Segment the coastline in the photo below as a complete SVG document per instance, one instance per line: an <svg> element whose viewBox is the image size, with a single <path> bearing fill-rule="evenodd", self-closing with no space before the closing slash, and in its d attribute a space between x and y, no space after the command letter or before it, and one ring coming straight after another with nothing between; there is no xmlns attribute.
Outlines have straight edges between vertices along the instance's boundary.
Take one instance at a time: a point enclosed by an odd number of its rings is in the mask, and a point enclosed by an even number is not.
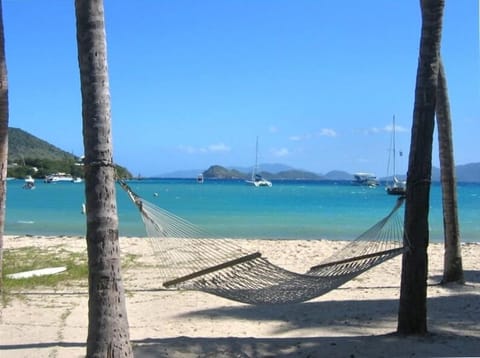
<svg viewBox="0 0 480 358"><path fill-rule="evenodd" d="M390 334L396 331L401 269L401 257L397 257L372 269L339 288L306 303L276 306L254 306L237 303L202 292L162 290L158 279L157 260L151 249L148 238L122 237L120 241L122 255L134 254L138 264L125 268L122 275L124 282L131 339L136 357L200 357L205 356L228 357L242 355L248 357L275 356L356 356L469 356L480 355L480 243L462 243L462 255L466 285L439 286L443 271L443 244L435 243L429 245L428 308L428 325L430 334L425 337L401 338ZM0 348L3 357L84 357L87 328L87 282L80 282L55 289L34 289L14 295L2 310L0 326ZM340 241L314 240L235 240L236 245L261 251L269 260L287 269L302 273L346 244ZM85 238L78 236L4 236L5 250L30 246L45 249L61 248L73 252L86 252Z"/></svg>

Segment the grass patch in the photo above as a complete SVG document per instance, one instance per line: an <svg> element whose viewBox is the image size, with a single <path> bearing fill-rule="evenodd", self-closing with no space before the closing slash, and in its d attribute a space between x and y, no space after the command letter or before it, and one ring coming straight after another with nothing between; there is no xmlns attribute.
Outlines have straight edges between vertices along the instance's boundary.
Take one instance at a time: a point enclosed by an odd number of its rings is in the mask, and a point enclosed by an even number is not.
<svg viewBox="0 0 480 358"><path fill-rule="evenodd" d="M18 249L13 249L5 250L3 254L3 293L7 294L12 291L18 291L40 287L56 288L60 286L66 287L79 284L82 280L87 287L88 277L88 261L86 252L70 252L60 245L42 249L35 247L26 247ZM17 279L8 278L7 275L14 273L40 269L48 267L59 267L64 265L67 270L57 274ZM131 254L127 254L122 257L122 271L132 267L137 266L136 260L138 256Z"/></svg>
<svg viewBox="0 0 480 358"><path fill-rule="evenodd" d="M87 257L85 253L77 253L68 251L60 246L54 246L47 249L40 249L36 247L28 247L16 249L5 250L3 254L3 288L5 291L25 289L41 286L52 287L56 287L61 284L67 284L73 281L87 280L88 276L88 272ZM12 279L7 277L8 274L39 269L40 268L66 266L67 270L57 274L17 279Z"/></svg>

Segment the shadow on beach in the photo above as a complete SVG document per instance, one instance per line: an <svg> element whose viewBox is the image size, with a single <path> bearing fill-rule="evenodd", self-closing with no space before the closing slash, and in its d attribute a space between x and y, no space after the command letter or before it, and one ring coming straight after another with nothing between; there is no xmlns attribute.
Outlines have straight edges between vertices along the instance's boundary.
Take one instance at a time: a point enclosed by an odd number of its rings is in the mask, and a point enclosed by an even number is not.
<svg viewBox="0 0 480 358"><path fill-rule="evenodd" d="M428 323L430 334L420 337L401 337L395 334L362 335L362 328L389 325L397 320L398 300L392 299L333 301L316 301L299 304L262 306L241 305L237 306L222 306L213 309L195 310L177 317L181 319L189 319L194 326L196 318L210 318L215 325L215 320L231 322L233 326L236 320L245 320L257 322L280 321L282 330L273 331L272 335L280 335L288 333L290 337L261 338L247 337L190 337L156 338L148 337L132 340L135 357L315 357L323 356L334 357L394 357L417 356L480 356L480 338L467 332L479 331L478 312L480 312L480 302L478 292L468 293L429 298L428 303ZM60 340L50 342L0 345L0 350L6 354L13 351L17 353L28 349L75 348L85 348L85 342L68 342ZM317 328L319 337L296 336L292 331L308 328L314 335ZM160 321L157 328L161 333L162 325ZM330 334L321 334L327 330Z"/></svg>
<svg viewBox="0 0 480 358"><path fill-rule="evenodd" d="M197 310L178 317L191 319L194 325L195 318L206 317L225 321L248 320L260 322L265 321L281 321L283 329L271 333L279 336L285 333L306 328L322 331L327 328L329 332L339 331L339 335L331 334L327 336L290 338L182 337L138 340L134 342L136 357L308 357L387 357L426 356L480 356L480 338L465 333L469 331L477 331L479 327L477 316L480 311L480 302L478 293L467 293L452 296L429 298L428 307L429 334L423 337L401 337L395 334L362 336L357 332L362 332L362 327L384 325L386 321L397 322L398 300L326 301L318 301L289 305L253 306L249 305L220 307L215 309Z"/></svg>
<svg viewBox="0 0 480 358"><path fill-rule="evenodd" d="M219 338L199 338L179 337L167 339L147 339L134 342L134 349L135 357L147 358L154 357L243 357L344 357L381 357L472 356L479 356L478 340L467 337L429 334L423 337L413 337L403 338L391 333L392 335L370 336L332 337L291 338L278 339L274 338L235 338L231 337Z"/></svg>

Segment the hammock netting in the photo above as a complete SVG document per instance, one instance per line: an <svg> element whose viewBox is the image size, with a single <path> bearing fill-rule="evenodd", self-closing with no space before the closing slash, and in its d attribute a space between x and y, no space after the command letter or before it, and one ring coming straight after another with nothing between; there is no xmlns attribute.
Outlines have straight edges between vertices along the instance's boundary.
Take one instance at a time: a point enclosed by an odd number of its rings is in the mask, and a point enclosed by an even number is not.
<svg viewBox="0 0 480 358"><path fill-rule="evenodd" d="M305 273L297 273L282 268L272 263L262 256L260 252L246 252L231 239L217 238L191 223L145 200L133 192L125 182L120 182L121 186L125 189L139 210L154 251L159 259L159 267L165 288L203 291L236 301L251 304L279 304L303 302L322 295L340 286L369 269L403 252L403 220L400 209L405 198L399 198L390 213L354 240L350 242L338 252L311 268Z"/></svg>

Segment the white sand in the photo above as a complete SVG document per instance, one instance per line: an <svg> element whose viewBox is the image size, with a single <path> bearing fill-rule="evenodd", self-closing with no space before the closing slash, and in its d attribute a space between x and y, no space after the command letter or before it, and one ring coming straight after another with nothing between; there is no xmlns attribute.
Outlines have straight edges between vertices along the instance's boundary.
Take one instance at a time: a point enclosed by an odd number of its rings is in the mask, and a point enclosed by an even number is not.
<svg viewBox="0 0 480 358"><path fill-rule="evenodd" d="M161 286L149 241L141 238L121 238L122 252L138 255L136 266L123 271L126 293L130 333L136 357L369 357L480 356L480 243L462 244L463 264L467 285L438 286L443 270L443 244L431 244L429 248L428 325L430 334L425 337L403 338L390 334L396 331L401 267L401 257L396 258L373 269L338 289L307 303L277 306L253 306L237 303L203 293L158 290ZM0 321L0 357L84 357L87 331L87 282L82 282L55 290L38 288L15 296L2 310ZM297 272L303 272L342 246L342 242L292 240L286 241L242 240L240 244L260 251L273 262ZM66 250L86 252L85 238L73 237L5 237L5 249L33 246L44 248L63 246Z"/></svg>

